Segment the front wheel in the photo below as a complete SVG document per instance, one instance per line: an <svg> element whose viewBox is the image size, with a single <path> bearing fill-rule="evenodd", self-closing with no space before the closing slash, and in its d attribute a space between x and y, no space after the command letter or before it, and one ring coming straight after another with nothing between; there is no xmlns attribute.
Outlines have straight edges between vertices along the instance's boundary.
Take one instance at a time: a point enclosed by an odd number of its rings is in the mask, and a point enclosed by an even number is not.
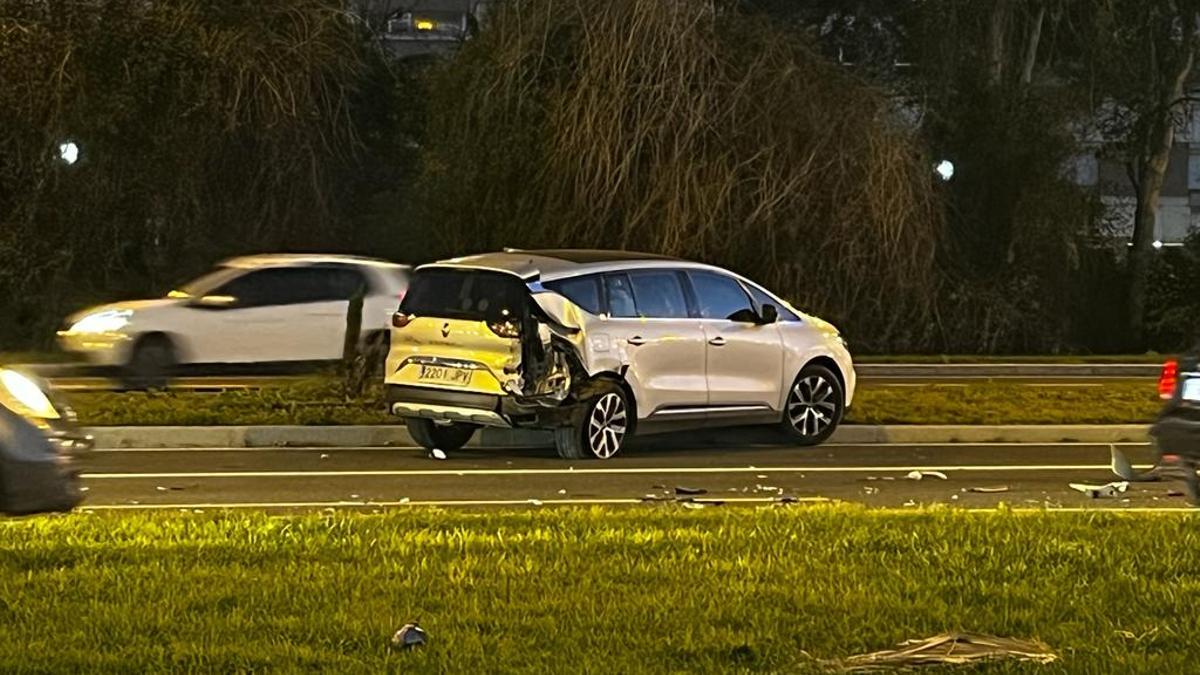
<svg viewBox="0 0 1200 675"><path fill-rule="evenodd" d="M784 434L794 443L803 446L814 446L826 441L833 433L844 415L845 395L840 381L832 371L824 366L814 364L805 367L798 375L788 393L781 425Z"/></svg>
<svg viewBox="0 0 1200 675"><path fill-rule="evenodd" d="M437 449L446 452L456 451L466 445L477 429L475 425L458 423L438 424L431 420L422 418L407 418L406 423L408 432L415 442L427 450Z"/></svg>
<svg viewBox="0 0 1200 675"><path fill-rule="evenodd" d="M630 423L630 405L624 390L614 384L603 388L600 392L584 401L582 407L570 425L555 430L555 444L559 455L566 459L609 459L617 455L623 448L629 435Z"/></svg>
<svg viewBox="0 0 1200 675"><path fill-rule="evenodd" d="M135 345L128 361L123 370L121 378L124 386L131 389L165 389L174 373L177 361L174 347L170 339L161 335L152 335L141 339Z"/></svg>

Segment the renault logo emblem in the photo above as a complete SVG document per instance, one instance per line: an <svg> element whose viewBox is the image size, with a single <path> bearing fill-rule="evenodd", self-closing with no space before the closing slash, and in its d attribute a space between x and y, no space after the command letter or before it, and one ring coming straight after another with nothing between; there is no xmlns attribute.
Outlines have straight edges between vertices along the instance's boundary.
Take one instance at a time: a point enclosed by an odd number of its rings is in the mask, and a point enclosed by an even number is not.
<svg viewBox="0 0 1200 675"><path fill-rule="evenodd" d="M447 321L443 326L441 330L441 333L444 338L448 337L450 330L450 325Z"/></svg>

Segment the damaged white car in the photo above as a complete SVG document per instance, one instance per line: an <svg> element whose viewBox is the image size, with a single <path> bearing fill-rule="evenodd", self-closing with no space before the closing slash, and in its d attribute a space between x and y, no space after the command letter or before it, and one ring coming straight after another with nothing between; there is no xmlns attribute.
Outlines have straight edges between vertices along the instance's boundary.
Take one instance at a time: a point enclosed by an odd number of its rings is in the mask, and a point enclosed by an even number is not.
<svg viewBox="0 0 1200 675"><path fill-rule="evenodd" d="M619 453L632 435L710 426L772 424L798 445L818 445L833 433L853 399L856 377L845 342L831 324L799 312L752 281L713 266L658 256L623 252L566 250L507 251L441 261L418 268L394 319L386 375L390 410L405 420L415 441L430 449L453 450L463 446L480 426L551 429L561 457L609 459Z"/></svg>

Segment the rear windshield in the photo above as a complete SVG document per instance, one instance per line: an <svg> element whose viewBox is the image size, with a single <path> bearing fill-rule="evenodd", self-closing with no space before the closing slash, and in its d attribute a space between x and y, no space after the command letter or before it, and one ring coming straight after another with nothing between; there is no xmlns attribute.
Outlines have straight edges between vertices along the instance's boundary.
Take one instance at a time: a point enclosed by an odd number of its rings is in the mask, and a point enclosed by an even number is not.
<svg viewBox="0 0 1200 675"><path fill-rule="evenodd" d="M527 308L528 293L525 284L515 276L497 272L433 268L418 271L413 275L407 292L400 306L400 311L408 315L469 320L492 321L523 316Z"/></svg>

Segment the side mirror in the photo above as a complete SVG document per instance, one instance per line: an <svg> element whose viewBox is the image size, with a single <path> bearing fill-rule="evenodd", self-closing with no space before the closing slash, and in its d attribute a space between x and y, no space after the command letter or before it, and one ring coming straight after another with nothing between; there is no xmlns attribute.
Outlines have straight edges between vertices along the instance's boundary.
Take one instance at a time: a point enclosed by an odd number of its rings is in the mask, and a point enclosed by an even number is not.
<svg viewBox="0 0 1200 675"><path fill-rule="evenodd" d="M764 304L761 309L761 323L766 324L771 324L776 322L779 317L778 310L776 306L772 304Z"/></svg>

